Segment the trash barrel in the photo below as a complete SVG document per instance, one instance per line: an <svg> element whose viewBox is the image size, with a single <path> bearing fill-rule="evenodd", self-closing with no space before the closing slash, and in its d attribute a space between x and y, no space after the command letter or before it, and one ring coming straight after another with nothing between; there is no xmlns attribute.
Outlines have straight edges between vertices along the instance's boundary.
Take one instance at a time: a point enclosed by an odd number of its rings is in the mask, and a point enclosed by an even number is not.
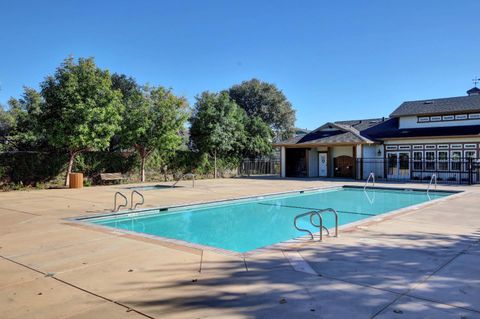
<svg viewBox="0 0 480 319"><path fill-rule="evenodd" d="M83 173L70 173L69 176L69 188L83 188Z"/></svg>

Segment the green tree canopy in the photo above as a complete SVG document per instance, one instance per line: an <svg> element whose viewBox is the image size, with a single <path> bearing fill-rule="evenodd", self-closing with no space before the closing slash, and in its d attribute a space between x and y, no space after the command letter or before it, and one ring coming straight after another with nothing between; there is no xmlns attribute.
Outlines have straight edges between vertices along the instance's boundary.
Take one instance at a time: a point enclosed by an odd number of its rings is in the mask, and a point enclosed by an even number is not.
<svg viewBox="0 0 480 319"><path fill-rule="evenodd" d="M274 130L276 137L283 139L290 137L293 131L295 120L295 111L283 92L277 88L274 84L263 82L257 79L252 79L233 86L228 90L228 94L240 107L244 109L248 116L256 116L260 118Z"/></svg>
<svg viewBox="0 0 480 319"><path fill-rule="evenodd" d="M9 128L8 139L9 144L17 150L32 150L38 147L38 143L41 138L39 133L38 120L40 115L43 102L43 99L39 92L31 88L25 87L23 95L20 99L10 98L8 102L9 108L7 112L10 118L11 124Z"/></svg>
<svg viewBox="0 0 480 319"><path fill-rule="evenodd" d="M41 93L45 101L42 105L40 123L44 134L50 145L68 152L69 158L66 181L68 185L68 175L71 171L75 157L79 153L88 150L101 150L107 148L111 138L120 127L122 107L120 92L112 89L112 82L109 72L102 70L95 65L93 58L79 58L77 64L71 56L63 62L52 76L48 76L41 84Z"/></svg>
<svg viewBox="0 0 480 319"><path fill-rule="evenodd" d="M128 147L134 147L140 155L141 161L141 180L145 182L145 161L154 151L166 157L176 150L182 142L181 132L184 128L185 123L188 117L188 104L185 98L176 96L169 90L162 87L151 88L146 87L140 92L133 93L127 102L123 121L121 137L123 144Z"/></svg>
<svg viewBox="0 0 480 319"><path fill-rule="evenodd" d="M254 158L259 156L270 155L272 152L272 132L270 128L263 120L258 117L251 117L245 116L245 120L246 140L244 145L243 152L244 156L247 157Z"/></svg>
<svg viewBox="0 0 480 319"><path fill-rule="evenodd" d="M244 124L245 114L229 96L226 92L218 93L204 92L196 97L196 101L193 113L190 119L190 136L192 146L199 151L210 155L214 157L214 176L217 177L217 156L240 155L246 141Z"/></svg>

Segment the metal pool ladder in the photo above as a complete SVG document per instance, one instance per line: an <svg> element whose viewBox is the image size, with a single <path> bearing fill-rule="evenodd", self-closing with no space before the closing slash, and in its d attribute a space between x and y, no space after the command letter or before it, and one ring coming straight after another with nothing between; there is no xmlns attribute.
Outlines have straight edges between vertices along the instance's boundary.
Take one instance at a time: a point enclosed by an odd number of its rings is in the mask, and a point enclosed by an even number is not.
<svg viewBox="0 0 480 319"><path fill-rule="evenodd" d="M128 200L126 196L122 193L118 191L114 194L114 205L113 212L116 212L121 209L119 208L126 207L127 207L128 203ZM117 198L118 196L122 197L126 203L118 205L118 208L117 205Z"/></svg>
<svg viewBox="0 0 480 319"><path fill-rule="evenodd" d="M114 205L113 212L116 212L120 210L120 208L129 206L128 205L128 200L126 196L122 193L118 191L114 194ZM130 200L131 203L130 210L132 210L136 209L136 207L144 204L145 200L144 201L144 196L139 192L137 190L133 190L131 193ZM142 201L134 204L133 197L134 199L134 194L138 194L141 197ZM121 196L124 200L124 204L121 204L117 206L117 198Z"/></svg>
<svg viewBox="0 0 480 319"><path fill-rule="evenodd" d="M365 190L367 186L369 181L370 181L371 178L372 180L373 188L375 185L375 174L372 172L371 171L364 185L364 190Z"/></svg>
<svg viewBox="0 0 480 319"><path fill-rule="evenodd" d="M335 218L335 237L338 237L338 214L336 210L332 208L326 208L328 209L323 209L300 214L294 218L294 226L297 230L301 231L306 232L310 235L312 241L314 240L314 236L312 232L308 229L300 228L297 224L298 219L309 215L309 220L311 224L315 227L319 227L319 241L323 241L323 230L325 229L330 236L329 230L323 225L323 218L322 213L330 212L334 214ZM313 220L314 215L319 217L319 224L315 224Z"/></svg>
<svg viewBox="0 0 480 319"><path fill-rule="evenodd" d="M436 191L437 187L437 176L434 172L434 174L432 174L429 184L427 188L427 193L428 195L431 186L433 182L434 179L435 182L434 187L436 188L434 188Z"/></svg>
<svg viewBox="0 0 480 319"><path fill-rule="evenodd" d="M140 205L140 206L144 204L145 200L144 201L144 196L139 192L137 190L133 190L131 193L131 205L130 209L132 210L136 209L136 207ZM141 202L138 202L134 204L133 200L134 194L138 194L141 198Z"/></svg>

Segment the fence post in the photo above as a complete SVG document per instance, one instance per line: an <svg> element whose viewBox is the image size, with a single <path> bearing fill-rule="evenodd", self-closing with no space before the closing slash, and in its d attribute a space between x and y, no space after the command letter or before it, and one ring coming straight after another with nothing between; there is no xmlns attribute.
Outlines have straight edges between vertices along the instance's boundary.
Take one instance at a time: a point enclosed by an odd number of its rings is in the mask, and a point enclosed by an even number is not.
<svg viewBox="0 0 480 319"><path fill-rule="evenodd" d="M473 160L472 158L468 158L468 181L469 185L472 185L473 181Z"/></svg>

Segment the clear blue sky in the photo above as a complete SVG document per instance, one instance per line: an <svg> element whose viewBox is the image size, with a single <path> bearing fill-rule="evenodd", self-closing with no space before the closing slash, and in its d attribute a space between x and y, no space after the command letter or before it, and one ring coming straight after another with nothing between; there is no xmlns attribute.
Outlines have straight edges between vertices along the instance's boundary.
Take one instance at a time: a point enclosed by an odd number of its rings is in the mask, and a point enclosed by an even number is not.
<svg viewBox="0 0 480 319"><path fill-rule="evenodd" d="M170 87L193 102L195 95L205 90L217 91L253 77L274 83L282 89L297 110L297 126L312 129L327 121L386 116L404 100L464 95L466 90L473 86L471 79L480 74L480 1L476 0L328 1L236 1L230 0L204 1L20 1L0 0L0 103L5 103L10 96L19 97L24 85L36 88L45 76L52 73L62 60L71 53L76 57L95 57L98 66L135 77L139 82Z"/></svg>

